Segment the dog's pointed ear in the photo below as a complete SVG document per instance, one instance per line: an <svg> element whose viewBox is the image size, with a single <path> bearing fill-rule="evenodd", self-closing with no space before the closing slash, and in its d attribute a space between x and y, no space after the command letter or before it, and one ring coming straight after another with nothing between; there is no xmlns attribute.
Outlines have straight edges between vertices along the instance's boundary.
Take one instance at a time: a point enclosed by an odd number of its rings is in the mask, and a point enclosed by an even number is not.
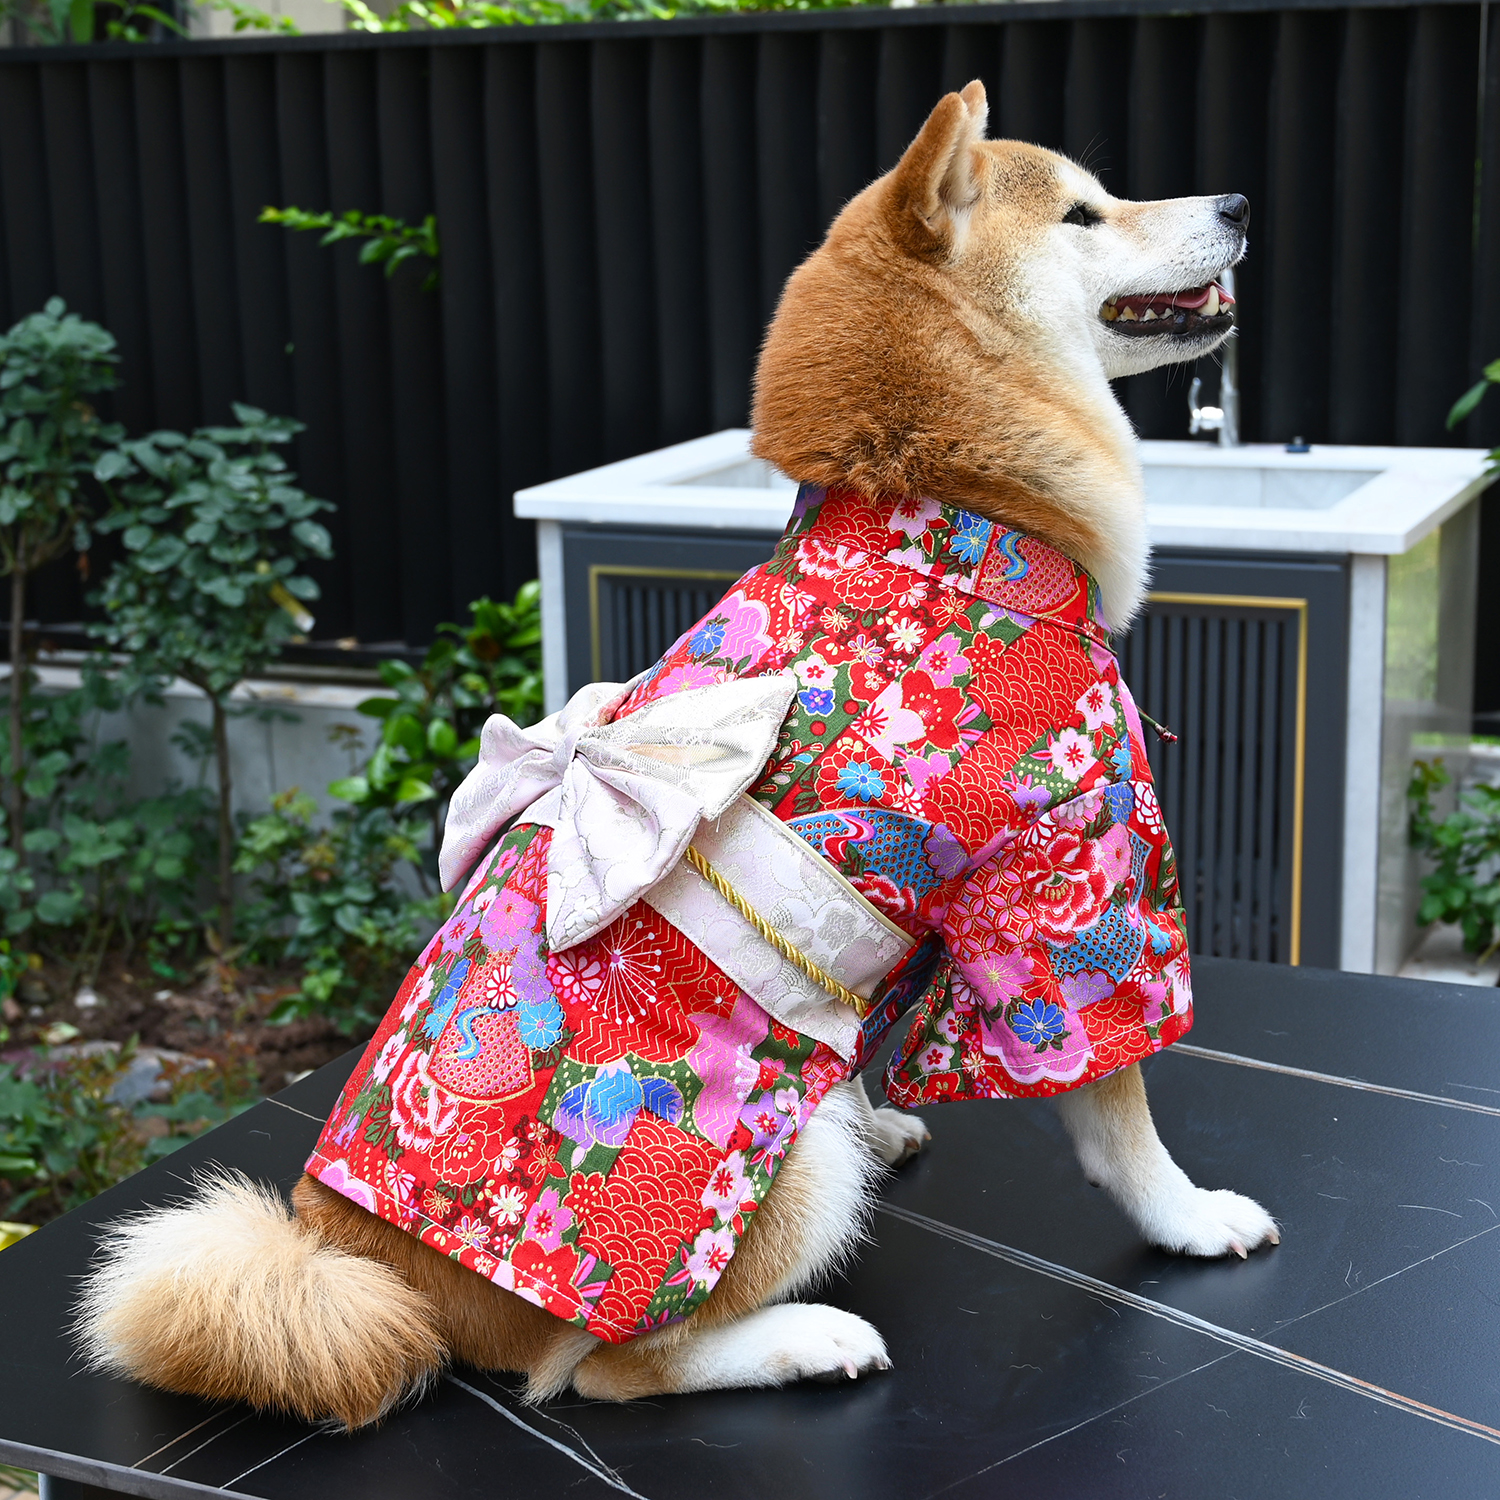
<svg viewBox="0 0 1500 1500"><path fill-rule="evenodd" d="M980 191L973 148L984 136L988 110L984 84L974 79L959 93L950 93L940 100L896 167L892 179L895 227L898 237L919 254L951 244Z"/></svg>

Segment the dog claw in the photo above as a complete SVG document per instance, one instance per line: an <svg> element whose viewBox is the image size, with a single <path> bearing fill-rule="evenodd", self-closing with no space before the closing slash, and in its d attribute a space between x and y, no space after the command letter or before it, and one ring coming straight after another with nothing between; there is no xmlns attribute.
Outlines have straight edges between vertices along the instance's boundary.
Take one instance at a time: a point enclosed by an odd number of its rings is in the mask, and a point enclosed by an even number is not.
<svg viewBox="0 0 1500 1500"><path fill-rule="evenodd" d="M843 1367L849 1380L857 1380L859 1372L857 1367L852 1360L846 1359L843 1363Z"/></svg>
<svg viewBox="0 0 1500 1500"><path fill-rule="evenodd" d="M1247 1259L1247 1252L1243 1245L1238 1242L1232 1240L1229 1247L1237 1256L1243 1260Z"/></svg>
<svg viewBox="0 0 1500 1500"><path fill-rule="evenodd" d="M1279 1245L1281 1242L1281 1237L1278 1230L1273 1229L1268 1233L1267 1238L1271 1245Z"/></svg>

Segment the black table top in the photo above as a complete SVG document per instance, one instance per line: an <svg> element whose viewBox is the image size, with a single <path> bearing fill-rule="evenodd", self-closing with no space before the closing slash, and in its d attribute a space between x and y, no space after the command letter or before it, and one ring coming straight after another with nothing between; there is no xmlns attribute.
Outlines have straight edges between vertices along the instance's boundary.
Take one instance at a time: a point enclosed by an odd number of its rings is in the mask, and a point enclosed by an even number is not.
<svg viewBox="0 0 1500 1500"><path fill-rule="evenodd" d="M1051 1107L1034 1103L944 1105L926 1112L934 1143L888 1184L870 1247L823 1299L865 1315L886 1335L895 1369L851 1385L666 1397L619 1407L567 1396L539 1409L521 1405L515 1381L457 1369L424 1401L355 1436L155 1392L80 1370L61 1329L100 1222L177 1193L196 1166L217 1161L290 1188L355 1055L329 1066L3 1253L0 1267L0 1460L138 1495L491 1497L627 1496L926 1500L930 1497L1255 1497L1377 1500L1500 1494L1500 1002L1496 991L1202 959L1195 966L1199 1020L1188 1040L1145 1065L1161 1136L1200 1186L1229 1186L1259 1199L1283 1224L1283 1245L1240 1262L1186 1262L1146 1248L1104 1196L1085 1185Z"/></svg>

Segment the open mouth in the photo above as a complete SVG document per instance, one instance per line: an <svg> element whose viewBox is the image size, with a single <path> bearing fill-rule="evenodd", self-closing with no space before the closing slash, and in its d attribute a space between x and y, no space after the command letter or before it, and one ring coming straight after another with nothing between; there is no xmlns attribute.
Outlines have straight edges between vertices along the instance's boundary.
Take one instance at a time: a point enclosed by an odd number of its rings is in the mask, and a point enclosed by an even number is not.
<svg viewBox="0 0 1500 1500"><path fill-rule="evenodd" d="M1234 299L1215 281L1202 286L1170 293L1122 295L1108 300L1100 308L1099 316L1116 332L1132 337L1177 336L1224 331L1233 325Z"/></svg>

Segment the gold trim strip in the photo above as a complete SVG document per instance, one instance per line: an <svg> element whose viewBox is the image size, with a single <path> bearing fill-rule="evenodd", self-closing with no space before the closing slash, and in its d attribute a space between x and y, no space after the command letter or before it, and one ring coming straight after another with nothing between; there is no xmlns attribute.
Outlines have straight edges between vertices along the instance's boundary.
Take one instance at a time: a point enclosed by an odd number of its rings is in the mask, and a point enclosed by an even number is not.
<svg viewBox="0 0 1500 1500"><path fill-rule="evenodd" d="M1296 611L1298 618L1297 698L1294 744L1294 791L1291 920L1289 939L1289 965L1300 965L1304 844L1306 732L1308 669L1308 599L1295 597L1189 593L1163 591L1148 593L1148 602L1211 605L1222 607L1286 609Z"/></svg>
<svg viewBox="0 0 1500 1500"><path fill-rule="evenodd" d="M765 920L691 844L684 853L684 860L695 870L756 929L760 936L816 984L853 1010L863 1020L869 1008L869 1002L844 986L791 944Z"/></svg>
<svg viewBox="0 0 1500 1500"><path fill-rule="evenodd" d="M590 564L588 576L592 671L592 679L598 681L603 677L599 600L599 577L606 576L694 579L709 581L733 581L743 576L742 572L725 570L682 569L600 564Z"/></svg>

